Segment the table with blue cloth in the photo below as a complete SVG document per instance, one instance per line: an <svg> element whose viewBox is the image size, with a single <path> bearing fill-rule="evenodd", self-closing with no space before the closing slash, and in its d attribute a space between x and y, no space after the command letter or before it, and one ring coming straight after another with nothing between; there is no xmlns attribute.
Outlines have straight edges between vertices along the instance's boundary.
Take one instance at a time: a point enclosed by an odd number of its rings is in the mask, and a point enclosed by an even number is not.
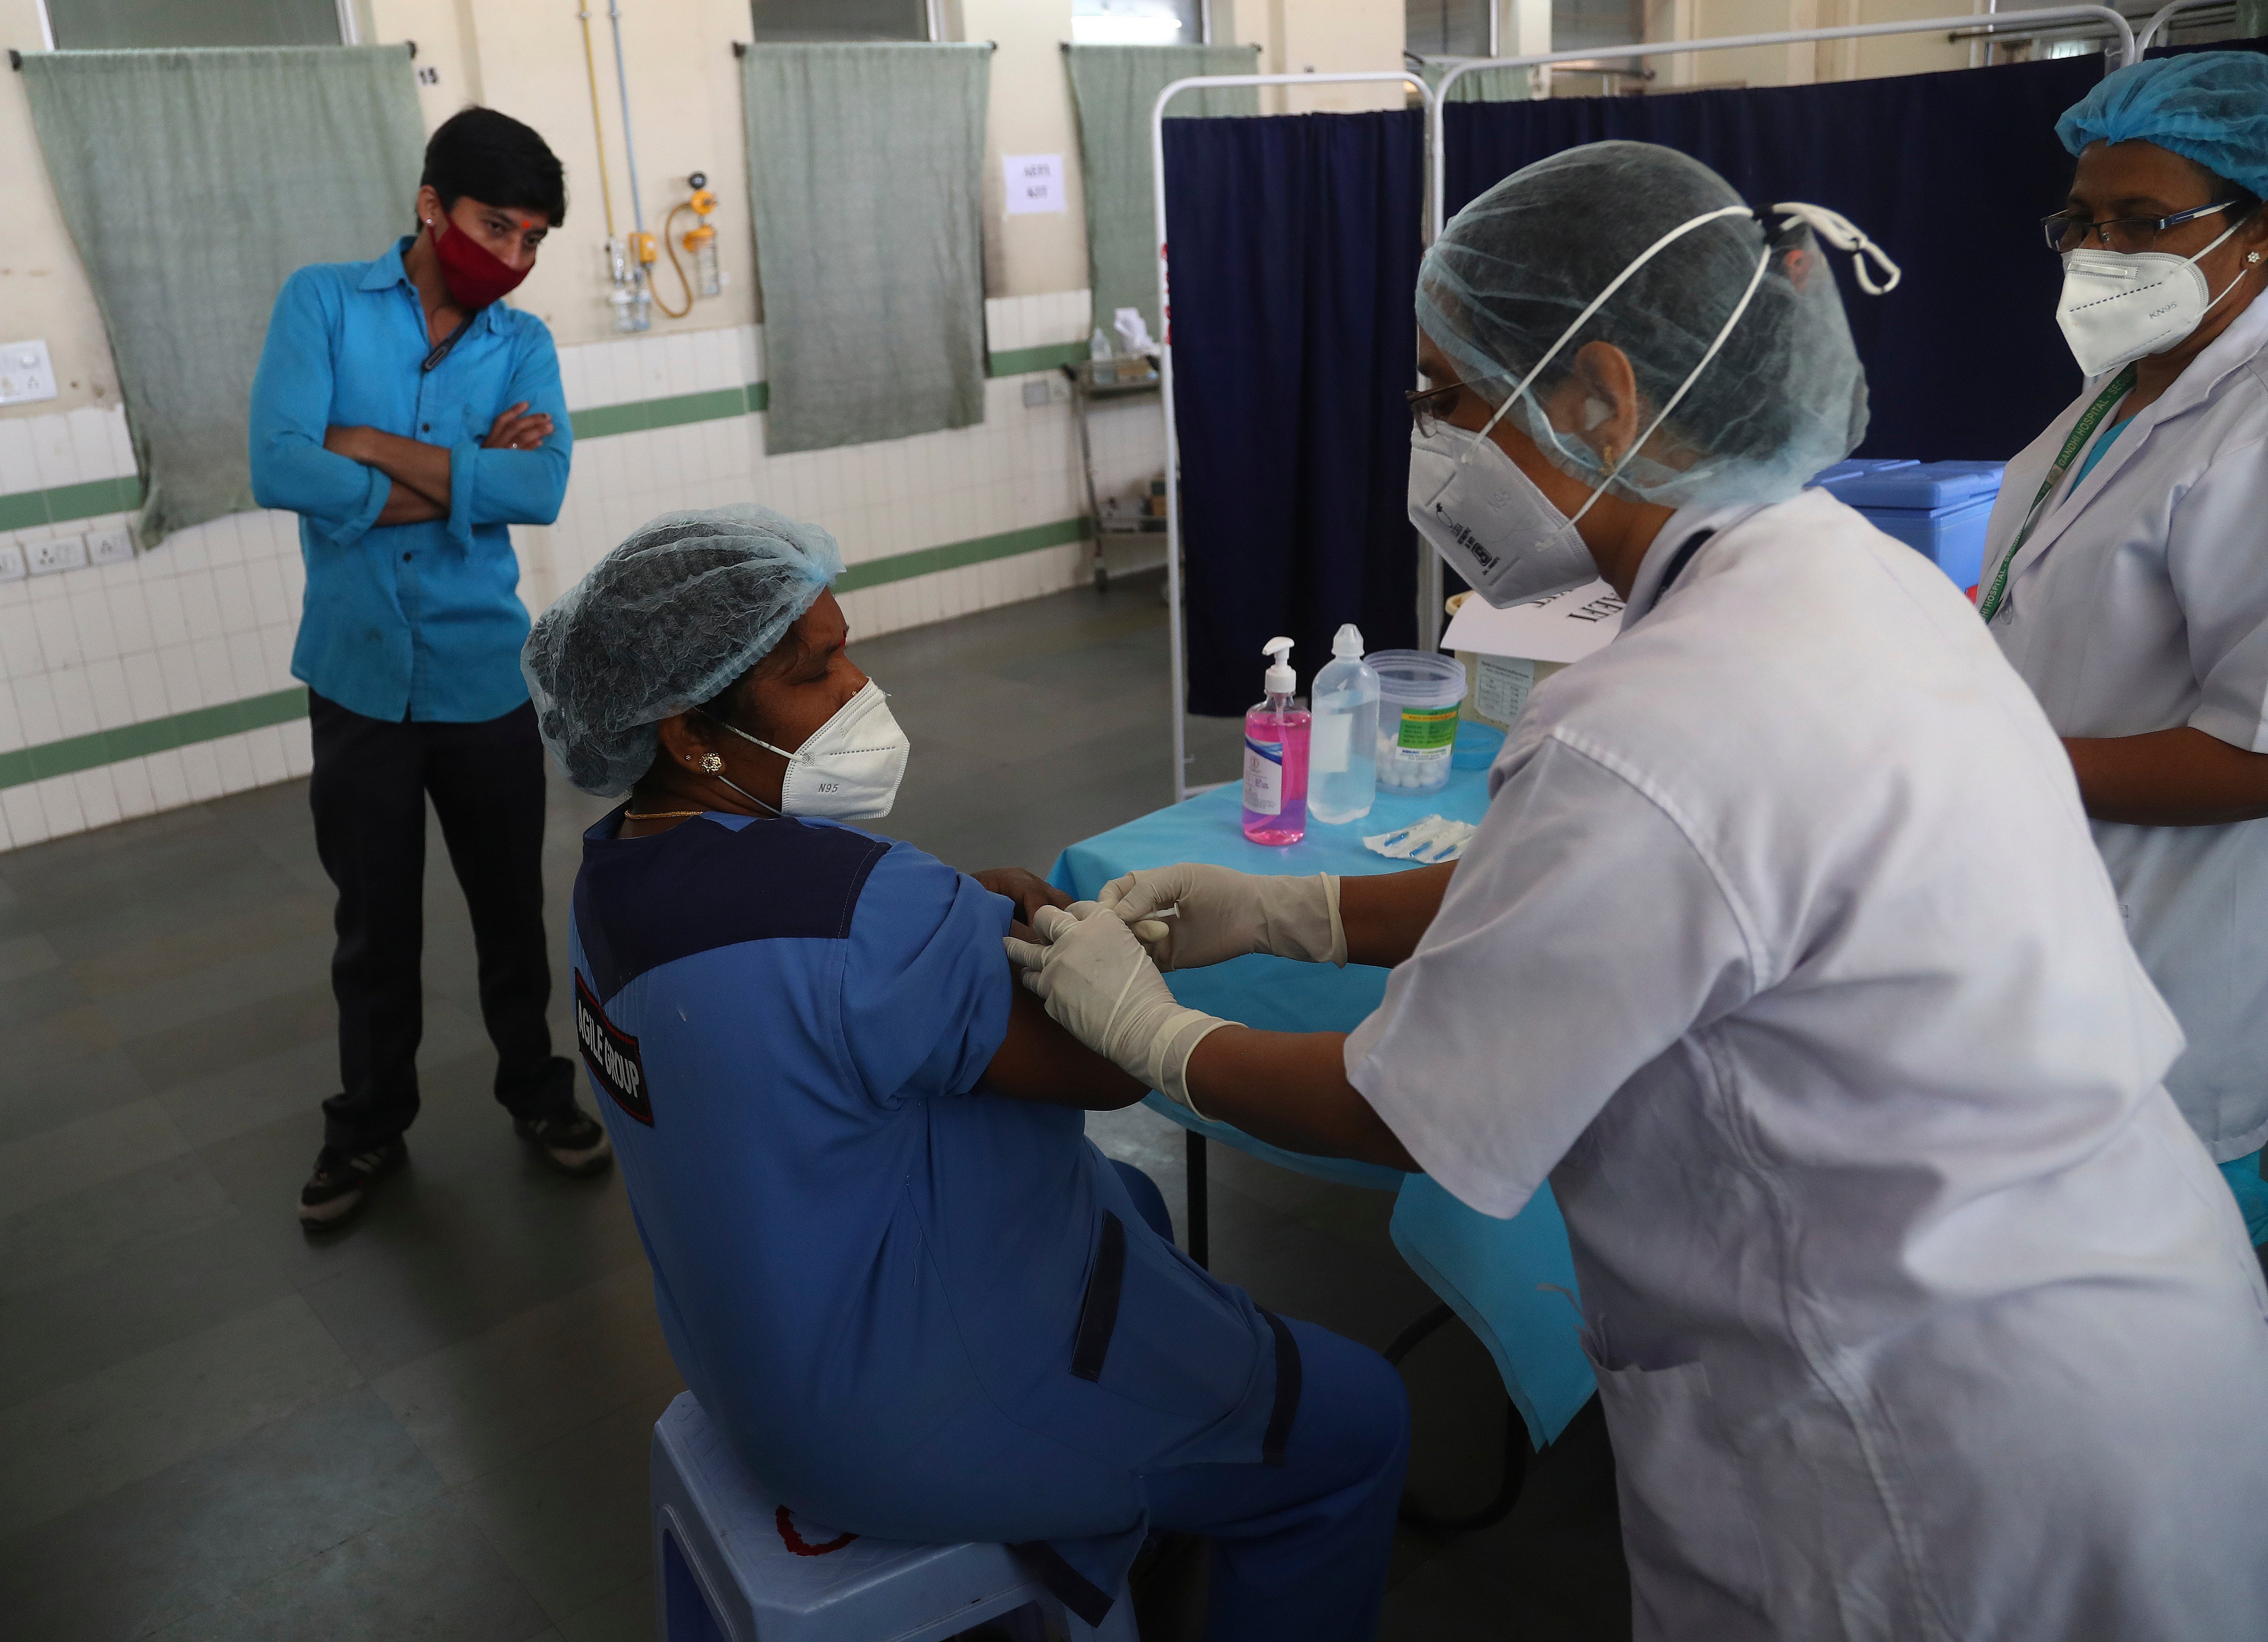
<svg viewBox="0 0 2268 1642"><path fill-rule="evenodd" d="M1211 1139L1310 1177L1398 1194L1391 1230L1397 1247L1418 1275L1486 1343L1537 1448L1554 1439L1595 1389L1594 1377L1580 1347L1576 1283L1564 1224L1548 1184L1509 1222L1486 1217L1464 1206L1426 1177L1375 1165L1290 1152L1194 1114L1152 1091L1146 1103L1190 1132L1189 1246L1200 1262L1206 1259L1204 1144ZM1477 824L1487 808L1486 770L1454 769L1447 788L1418 795L1381 789L1368 817L1341 825L1311 823L1303 841L1285 847L1255 845L1241 831L1241 788L1232 783L1072 845L1055 862L1049 881L1078 899L1092 899L1111 880L1136 869L1198 861L1253 873L1349 876L1397 870L1414 864L1370 853L1361 840L1435 814ZM1388 971L1374 966L1305 964L1263 955L1167 977L1182 1003L1256 1028L1292 1032L1351 1031L1381 1002Z"/></svg>

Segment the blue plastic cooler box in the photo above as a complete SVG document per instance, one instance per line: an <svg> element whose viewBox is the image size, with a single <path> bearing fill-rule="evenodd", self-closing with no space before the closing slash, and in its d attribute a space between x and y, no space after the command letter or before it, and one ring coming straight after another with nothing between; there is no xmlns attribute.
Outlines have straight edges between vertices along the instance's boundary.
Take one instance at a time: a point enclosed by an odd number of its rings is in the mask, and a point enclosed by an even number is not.
<svg viewBox="0 0 2268 1642"><path fill-rule="evenodd" d="M1924 553L1965 591L1980 581L1986 525L2001 484L2005 463L1950 461L1934 462L1874 459L1845 462L1822 471L1814 481L1862 514L1880 529Z"/></svg>

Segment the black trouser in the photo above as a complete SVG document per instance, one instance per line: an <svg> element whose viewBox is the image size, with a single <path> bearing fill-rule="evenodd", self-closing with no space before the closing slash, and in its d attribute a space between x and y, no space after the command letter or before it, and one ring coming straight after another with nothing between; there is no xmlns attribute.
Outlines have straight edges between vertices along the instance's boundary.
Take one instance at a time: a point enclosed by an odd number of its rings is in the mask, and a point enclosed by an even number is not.
<svg viewBox="0 0 2268 1642"><path fill-rule="evenodd" d="M499 1055L496 1098L517 1117L545 1116L572 1102L572 1063L552 1055L546 1014L550 989L541 869L545 804L543 758L532 706L481 722L387 722L357 714L310 692L313 761L310 795L320 860L338 891L332 980L338 1008L342 1091L324 1101L326 1145L363 1150L401 1134L420 1109L415 1061L422 1033L421 962L427 797L430 794L474 926L482 1017Z"/></svg>

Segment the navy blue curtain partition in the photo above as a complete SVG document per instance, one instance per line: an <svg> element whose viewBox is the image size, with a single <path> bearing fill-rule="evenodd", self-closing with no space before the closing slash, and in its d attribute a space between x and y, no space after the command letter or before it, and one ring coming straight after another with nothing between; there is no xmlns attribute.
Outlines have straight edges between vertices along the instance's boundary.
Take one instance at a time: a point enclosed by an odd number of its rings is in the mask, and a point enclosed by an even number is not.
<svg viewBox="0 0 2268 1642"><path fill-rule="evenodd" d="M1690 154L1720 173L1753 204L1805 200L1841 211L1882 245L1904 271L1900 288L1885 298L1867 297L1852 283L1847 257L1832 255L1870 390L1870 428L1860 455L1929 459L2005 459L2030 441L2078 391L2081 379L2053 319L2061 265L2042 243L2036 219L2063 205L2074 164L2054 135L2055 120L2102 78L2103 58L2093 57L1815 85L1658 96L1450 105L1446 112L1447 199L1452 211L1521 166L1572 145L1612 138L1653 142Z"/></svg>
<svg viewBox="0 0 2268 1642"><path fill-rule="evenodd" d="M1416 112L1167 121L1165 127L1172 318L1187 584L1189 709L1198 714L1238 714L1259 698L1264 641L1278 632L1291 635L1302 687L1329 658L1329 639L1342 622L1358 622L1369 647L1406 647L1415 642L1415 537L1406 518L1408 417L1403 393L1414 384L1415 323L1412 303L1421 240L1423 129Z"/></svg>

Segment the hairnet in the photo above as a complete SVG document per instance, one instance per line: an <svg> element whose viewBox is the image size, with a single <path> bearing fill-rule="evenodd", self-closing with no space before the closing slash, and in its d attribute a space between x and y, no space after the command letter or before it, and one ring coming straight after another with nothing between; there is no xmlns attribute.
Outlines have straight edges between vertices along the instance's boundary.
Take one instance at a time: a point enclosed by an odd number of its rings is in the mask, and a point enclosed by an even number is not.
<svg viewBox="0 0 2268 1642"><path fill-rule="evenodd" d="M2268 58L2251 52L2215 51L2140 62L2110 74L2059 118L2057 136L2074 157L2094 142L2148 141L2191 160L2257 196L2268 197Z"/></svg>
<svg viewBox="0 0 2268 1642"><path fill-rule="evenodd" d="M1742 201L1730 185L1701 162L1659 145L1615 140L1583 145L1545 159L1506 178L1457 213L1426 254L1418 277L1418 323L1484 399L1498 406L1586 308L1655 241L1690 219ZM1630 498L1669 506L1783 500L1857 446L1867 426L1866 387L1831 272L1800 221L1773 231L1771 260L1747 309L1662 427L1616 474L1611 488ZM1646 262L1553 355L1528 392L1509 412L1560 470L1596 484L1606 474L1589 445L1550 425L1537 400L1566 377L1581 346L1602 339L1628 355L1641 400L1641 428L1669 403L1739 307L1767 249L1766 229L1751 215L1722 218L1691 230Z"/></svg>
<svg viewBox="0 0 2268 1642"><path fill-rule="evenodd" d="M650 521L608 554L534 623L521 656L544 744L578 788L598 795L621 795L644 773L656 754L658 721L712 699L768 654L843 568L837 546L829 533L757 506L666 514Z"/></svg>

